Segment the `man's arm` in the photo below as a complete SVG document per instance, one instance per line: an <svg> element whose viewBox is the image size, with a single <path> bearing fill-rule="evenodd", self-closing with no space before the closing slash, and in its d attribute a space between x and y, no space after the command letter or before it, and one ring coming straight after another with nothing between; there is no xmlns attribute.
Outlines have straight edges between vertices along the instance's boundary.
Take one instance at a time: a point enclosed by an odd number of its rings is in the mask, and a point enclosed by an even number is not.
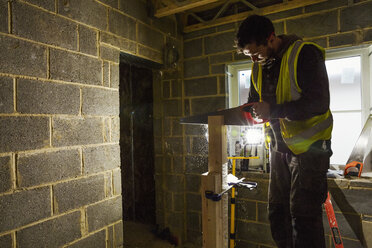
<svg viewBox="0 0 372 248"><path fill-rule="evenodd" d="M329 108L329 103L330 99L329 94L329 84L328 77L323 57L321 51L313 45L305 45L301 50L299 55L297 67L297 77L299 86L302 90L301 96L299 100L284 103L279 105L270 105L270 112L271 118L286 118L290 120L303 120L325 113Z"/></svg>

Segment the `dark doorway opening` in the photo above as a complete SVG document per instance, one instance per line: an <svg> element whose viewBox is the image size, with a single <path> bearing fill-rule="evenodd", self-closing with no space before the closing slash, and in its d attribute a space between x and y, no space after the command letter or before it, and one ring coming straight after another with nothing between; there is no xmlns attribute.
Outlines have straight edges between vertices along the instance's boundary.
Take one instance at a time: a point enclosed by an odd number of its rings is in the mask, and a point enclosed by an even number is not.
<svg viewBox="0 0 372 248"><path fill-rule="evenodd" d="M130 55L122 54L120 61L120 132L121 159L122 181L123 209L123 217L124 221L130 221L147 224L155 224L156 220L155 210L155 191L154 168L153 104L153 71L157 65L152 62L140 59Z"/></svg>

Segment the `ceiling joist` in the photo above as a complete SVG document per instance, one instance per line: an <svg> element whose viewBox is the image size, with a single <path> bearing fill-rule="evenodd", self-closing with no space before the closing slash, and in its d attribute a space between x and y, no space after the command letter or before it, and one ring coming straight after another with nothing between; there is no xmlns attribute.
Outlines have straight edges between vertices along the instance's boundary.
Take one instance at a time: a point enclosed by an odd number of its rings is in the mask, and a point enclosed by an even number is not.
<svg viewBox="0 0 372 248"><path fill-rule="evenodd" d="M187 0L189 1L180 2L176 5L172 4L166 5L166 7L162 7L158 8L155 12L155 17L159 17L158 18L171 15L177 13L185 11L191 9L201 6L216 2L219 0ZM166 4L167 1L161 1Z"/></svg>
<svg viewBox="0 0 372 248"><path fill-rule="evenodd" d="M254 8L255 6L250 7L254 10L244 12L237 14L219 18L209 21L205 21L201 23L185 26L183 31L186 33L202 29L216 26L243 20L248 16L253 14L266 15L280 12L293 9L310 5L318 3L328 1L326 0L294 0L290 1L285 1L282 3L269 6L261 8ZM245 0L244 2L249 5L249 2Z"/></svg>

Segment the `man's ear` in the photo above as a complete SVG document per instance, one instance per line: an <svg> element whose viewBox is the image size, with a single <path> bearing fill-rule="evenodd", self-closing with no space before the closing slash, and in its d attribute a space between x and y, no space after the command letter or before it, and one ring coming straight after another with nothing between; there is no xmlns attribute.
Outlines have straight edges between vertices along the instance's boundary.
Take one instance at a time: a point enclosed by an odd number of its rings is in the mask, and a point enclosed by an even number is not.
<svg viewBox="0 0 372 248"><path fill-rule="evenodd" d="M267 39L269 44L270 42L272 44L274 42L275 38L276 37L274 32L272 32Z"/></svg>

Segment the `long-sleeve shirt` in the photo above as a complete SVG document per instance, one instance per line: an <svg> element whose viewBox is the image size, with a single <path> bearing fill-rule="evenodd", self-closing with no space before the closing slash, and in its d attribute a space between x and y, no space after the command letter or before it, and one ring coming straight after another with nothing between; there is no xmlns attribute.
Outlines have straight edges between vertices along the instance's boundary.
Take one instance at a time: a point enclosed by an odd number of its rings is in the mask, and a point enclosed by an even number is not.
<svg viewBox="0 0 372 248"><path fill-rule="evenodd" d="M292 43L299 39L298 37L284 35L278 37L283 40L277 54L271 59L262 65L262 100L270 104L270 125L272 129L271 137L273 148L280 152L290 152L289 148L285 144L281 136L279 118L285 118L291 120L305 120L324 113L329 109L329 85L327 73L322 53L318 48L313 45L304 45L300 52L297 67L297 78L298 84L302 91L301 97L297 100L280 104L276 104L276 91L280 70L281 60L283 55ZM248 102L255 102L259 101L259 96L254 87L250 87Z"/></svg>

